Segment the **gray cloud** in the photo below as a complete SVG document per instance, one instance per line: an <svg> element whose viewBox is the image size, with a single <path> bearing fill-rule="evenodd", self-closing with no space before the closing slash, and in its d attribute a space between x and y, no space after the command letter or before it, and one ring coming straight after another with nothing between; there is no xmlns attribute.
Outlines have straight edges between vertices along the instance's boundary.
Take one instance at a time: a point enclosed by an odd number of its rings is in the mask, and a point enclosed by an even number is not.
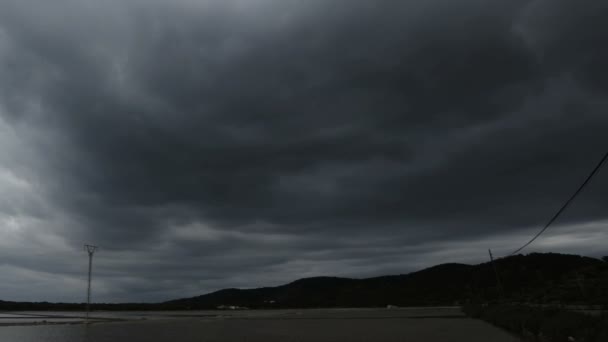
<svg viewBox="0 0 608 342"><path fill-rule="evenodd" d="M98 262L98 300L159 300L231 286L257 286L275 284L305 275L335 274L357 276L407 272L439 261L481 261L480 241L506 251L519 245L545 221L573 191L605 151L607 56L608 6L589 0L574 4L567 1L390 1L186 1L8 1L0 5L0 228L3 242L3 266L16 280L2 289L1 298L80 300L82 242L102 244ZM557 251L586 253L577 236L604 224L608 180L603 171L562 221L565 225L547 237ZM28 288L14 285L35 278L38 282L67 283L64 293L39 285Z"/></svg>

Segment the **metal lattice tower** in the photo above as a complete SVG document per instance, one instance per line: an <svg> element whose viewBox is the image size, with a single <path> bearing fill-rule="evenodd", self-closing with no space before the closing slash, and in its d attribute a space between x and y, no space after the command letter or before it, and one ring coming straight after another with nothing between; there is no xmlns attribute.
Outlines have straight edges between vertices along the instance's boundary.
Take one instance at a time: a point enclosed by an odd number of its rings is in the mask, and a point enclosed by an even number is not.
<svg viewBox="0 0 608 342"><path fill-rule="evenodd" d="M86 244L85 243L84 248L87 252L89 257L88 272L88 280L87 295L86 316L86 320L88 324L90 309L91 291L92 269L92 262L93 256L96 251L99 248L96 246Z"/></svg>

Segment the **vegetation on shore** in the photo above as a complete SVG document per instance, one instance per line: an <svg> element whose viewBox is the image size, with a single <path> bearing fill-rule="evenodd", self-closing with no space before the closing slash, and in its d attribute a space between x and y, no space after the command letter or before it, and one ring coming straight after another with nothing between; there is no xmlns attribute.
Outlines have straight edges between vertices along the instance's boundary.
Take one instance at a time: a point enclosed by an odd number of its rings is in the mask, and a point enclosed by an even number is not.
<svg viewBox="0 0 608 342"><path fill-rule="evenodd" d="M537 342L603 342L608 341L608 315L595 316L554 308L541 308L522 305L502 304L495 303L493 304L468 304L463 307L463 311L471 317L481 319L515 334L526 341Z"/></svg>

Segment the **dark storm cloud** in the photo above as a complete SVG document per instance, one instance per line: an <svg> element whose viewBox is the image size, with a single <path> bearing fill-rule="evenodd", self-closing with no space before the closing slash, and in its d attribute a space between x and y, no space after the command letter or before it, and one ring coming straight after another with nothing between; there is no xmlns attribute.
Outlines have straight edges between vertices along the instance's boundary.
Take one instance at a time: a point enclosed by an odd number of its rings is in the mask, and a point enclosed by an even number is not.
<svg viewBox="0 0 608 342"><path fill-rule="evenodd" d="M87 239L107 248L100 272L106 275L102 297L113 300L165 298L180 292L194 293L219 287L263 285L314 274L369 275L421 267L418 258L432 254L437 262L450 260L432 251L445 245L454 249L454 257L468 260L475 251L454 245L500 235L515 247L528 231L546 220L593 167L605 149L606 111L607 6L598 2L538 1L273 1L136 1L99 3L67 0L51 3L36 1L5 1L0 7L0 109L7 144L2 146L3 186L23 201L1 203L0 212L17 228L11 232L15 245L24 244L46 223L49 239L31 244L67 251L46 264L30 259L20 262L14 251L6 253L11 265L43 273L51 269L77 280L78 269L60 270L70 249ZM604 172L564 220L571 225L604 220L607 181ZM165 279L148 288L141 280L152 277Z"/></svg>

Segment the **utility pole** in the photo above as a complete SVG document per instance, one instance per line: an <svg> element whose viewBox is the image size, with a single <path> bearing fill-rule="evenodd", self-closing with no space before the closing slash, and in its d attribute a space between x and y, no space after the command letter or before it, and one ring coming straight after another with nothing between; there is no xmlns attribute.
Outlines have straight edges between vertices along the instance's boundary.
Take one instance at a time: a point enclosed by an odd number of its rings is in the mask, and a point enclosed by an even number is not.
<svg viewBox="0 0 608 342"><path fill-rule="evenodd" d="M497 267L492 254L491 249L488 250L489 253L491 262L495 275L498 289L501 300L504 296L504 294L502 284L500 280L500 279Z"/></svg>
<svg viewBox="0 0 608 342"><path fill-rule="evenodd" d="M85 244L84 247L85 249L88 253L89 258L88 271L88 280L87 295L86 316L86 321L88 324L89 320L90 304L91 294L91 290L92 268L92 262L93 256L98 247L96 246Z"/></svg>

